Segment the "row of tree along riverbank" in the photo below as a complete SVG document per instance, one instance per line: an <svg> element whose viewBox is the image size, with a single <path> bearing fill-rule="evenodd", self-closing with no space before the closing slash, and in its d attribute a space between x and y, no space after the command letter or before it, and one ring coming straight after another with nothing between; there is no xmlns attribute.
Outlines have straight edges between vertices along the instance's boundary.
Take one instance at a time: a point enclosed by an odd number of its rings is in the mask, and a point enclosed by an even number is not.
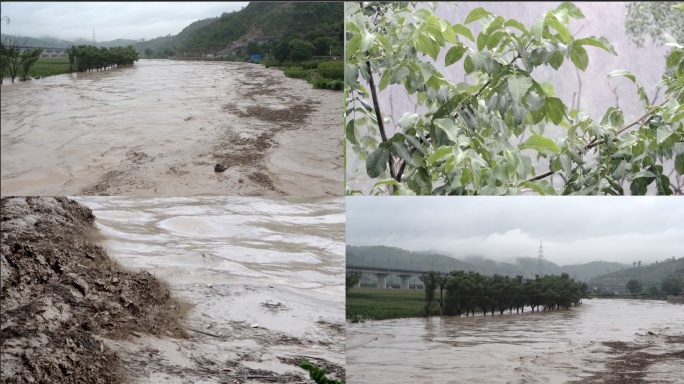
<svg viewBox="0 0 684 384"><path fill-rule="evenodd" d="M529 307L532 311L567 309L580 304L583 297L587 297L589 286L570 278L568 274L556 275L548 275L534 279L524 280L522 276L511 277L498 275L486 276L475 272L453 271L447 275L434 272L420 278L424 285L424 291L367 289L352 288L347 291L347 320L352 322L410 317L443 315L448 316L474 315L480 311L483 315L516 311L519 314Z"/></svg>
<svg viewBox="0 0 684 384"><path fill-rule="evenodd" d="M67 49L68 59L60 58L40 58L43 48L38 48L31 50L21 50L18 41L7 40L0 44L0 72L3 78L10 78L13 83L18 76L21 81L48 76L67 73L93 71L121 67L132 66L138 59L138 54L132 46L107 48L88 45L73 46Z"/></svg>

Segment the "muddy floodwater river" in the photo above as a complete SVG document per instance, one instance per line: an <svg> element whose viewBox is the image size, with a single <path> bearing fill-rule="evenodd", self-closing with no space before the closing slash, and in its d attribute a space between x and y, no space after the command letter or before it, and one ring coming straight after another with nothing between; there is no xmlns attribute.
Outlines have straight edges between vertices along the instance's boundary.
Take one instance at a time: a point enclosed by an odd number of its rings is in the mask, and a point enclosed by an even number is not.
<svg viewBox="0 0 684 384"><path fill-rule="evenodd" d="M123 197L76 197L77 201L92 209L101 238L97 241L105 247L109 255L126 267L146 270L168 282L175 297L188 303L190 308L183 324L193 337L189 339L143 337L131 340L105 340L106 345L117 351L132 380L136 382L264 382L264 377L279 375L279 382L302 382L304 371L296 365L305 357L343 378L345 365L344 320L344 199L335 197L313 199L234 197L143 198Z"/></svg>
<svg viewBox="0 0 684 384"><path fill-rule="evenodd" d="M305 81L284 77L282 70L249 63L140 60L133 67L51 77L1 86L1 103L2 195L110 195L157 196L237 195L248 196L315 196L342 195L342 92L314 89ZM214 172L216 163L226 168L224 172Z"/></svg>
<svg viewBox="0 0 684 384"><path fill-rule="evenodd" d="M660 301L585 299L584 304L571 310L516 315L406 319L369 322L347 325L347 382L351 384L370 383L563 383L571 381L586 382L646 382L681 383L681 369L684 364L684 306ZM650 364L626 366L618 364L629 359L619 354L626 351L638 351L638 357ZM638 376L638 381L612 379L629 374ZM612 369L621 372L608 372Z"/></svg>

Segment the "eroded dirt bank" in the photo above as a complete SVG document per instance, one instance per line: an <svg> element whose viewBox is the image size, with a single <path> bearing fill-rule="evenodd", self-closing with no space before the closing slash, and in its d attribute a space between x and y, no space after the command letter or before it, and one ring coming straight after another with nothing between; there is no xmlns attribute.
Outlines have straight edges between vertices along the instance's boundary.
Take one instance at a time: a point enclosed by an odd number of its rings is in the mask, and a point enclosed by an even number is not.
<svg viewBox="0 0 684 384"><path fill-rule="evenodd" d="M2 231L1 288L2 294L2 381L7 383L40 382L78 382L109 383L122 381L120 359L112 350L100 341L101 337L124 340L134 335L163 335L181 339L187 335L178 321L182 313L182 304L171 298L168 286L147 272L126 271L106 255L104 250L89 239L94 235L93 216L89 209L64 197L23 198L1 198Z"/></svg>
<svg viewBox="0 0 684 384"><path fill-rule="evenodd" d="M215 270L217 266L225 266L226 260L212 254L201 254L200 265L151 264L140 272L127 271L107 256L100 243L110 250L118 248L106 241L111 236L94 224L93 210L66 198L2 198L2 382L85 382L180 383L195 382L218 383L309 383L306 372L297 366L303 357L331 372L331 377L345 378L345 338L343 312L331 311L328 293L304 289L312 284L303 282L303 287L291 287L281 279L247 278ZM104 210L114 217L130 207L132 201L109 204ZM153 246L139 242L134 248L143 254ZM296 276L314 272L300 271ZM119 263L129 265L125 257Z"/></svg>

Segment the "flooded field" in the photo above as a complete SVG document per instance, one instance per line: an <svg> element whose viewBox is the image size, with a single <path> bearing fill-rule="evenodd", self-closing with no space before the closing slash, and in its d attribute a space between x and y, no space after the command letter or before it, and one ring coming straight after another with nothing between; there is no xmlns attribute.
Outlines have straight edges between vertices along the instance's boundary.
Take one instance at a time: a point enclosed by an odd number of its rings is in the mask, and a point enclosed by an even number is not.
<svg viewBox="0 0 684 384"><path fill-rule="evenodd" d="M342 92L315 90L305 81L286 78L281 70L248 63L141 60L132 67L105 71L54 76L28 82L2 85L1 143L2 155L2 195L101 195L168 196L225 195L255 196L315 196L342 195ZM225 172L214 172L216 163L226 167Z"/></svg>
<svg viewBox="0 0 684 384"><path fill-rule="evenodd" d="M607 383L646 382L675 383L681 380L681 367L684 362L684 305L671 304L661 301L585 299L583 305L572 310L512 315L389 320L347 325L347 383L354 384L383 382L402 383L564 383L574 381L582 383Z"/></svg>

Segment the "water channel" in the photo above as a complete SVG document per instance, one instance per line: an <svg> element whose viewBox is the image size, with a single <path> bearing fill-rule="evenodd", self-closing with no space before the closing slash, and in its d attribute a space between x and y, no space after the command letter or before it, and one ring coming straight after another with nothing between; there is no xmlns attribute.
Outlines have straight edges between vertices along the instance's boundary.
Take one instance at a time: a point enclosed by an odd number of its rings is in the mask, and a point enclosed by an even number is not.
<svg viewBox="0 0 684 384"><path fill-rule="evenodd" d="M671 304L663 301L586 299L581 306L564 311L487 316L417 318L368 322L347 325L347 365L348 383L358 384L367 383L564 383L585 378L604 370L609 350L602 342L631 342L635 340L648 343L652 353L660 354L684 349L683 343L666 343L660 335L684 336L684 305ZM667 383L677 382L682 363L681 358L677 363L667 362L652 365L645 376L650 380Z"/></svg>
<svg viewBox="0 0 684 384"><path fill-rule="evenodd" d="M284 77L282 70L249 63L155 60L139 60L134 66L103 71L54 76L23 82L3 84L1 102L2 195L101 195L168 196L225 195L262 196L321 196L342 194L342 92L317 90L305 81ZM217 162L228 168L225 172L213 172Z"/></svg>

